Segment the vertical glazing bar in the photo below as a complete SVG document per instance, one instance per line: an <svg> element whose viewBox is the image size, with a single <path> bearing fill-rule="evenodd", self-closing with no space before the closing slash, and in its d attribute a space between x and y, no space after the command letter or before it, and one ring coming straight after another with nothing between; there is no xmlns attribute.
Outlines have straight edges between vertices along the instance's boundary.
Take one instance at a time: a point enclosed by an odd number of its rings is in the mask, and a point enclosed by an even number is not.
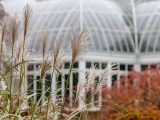
<svg viewBox="0 0 160 120"><path fill-rule="evenodd" d="M69 86L70 84L69 91L70 103L71 108L73 105L73 75L72 74L74 73L72 73L69 81Z"/></svg>
<svg viewBox="0 0 160 120"><path fill-rule="evenodd" d="M102 105L102 88L103 90L102 86L104 86L102 84L104 83L100 82L99 88L98 92L99 90L99 97L98 95L99 99L99 102L98 100L99 104L99 107L103 106Z"/></svg>
<svg viewBox="0 0 160 120"><path fill-rule="evenodd" d="M33 88L33 93L35 94L34 97L34 103L36 103L37 97L36 92L37 94L37 87L36 89L37 83L36 75L34 75Z"/></svg>
<svg viewBox="0 0 160 120"><path fill-rule="evenodd" d="M56 87L57 89L56 82L56 76L55 72L53 73L52 74L52 81L51 85L52 83L51 88L51 92L52 102L55 103L56 101Z"/></svg>
<svg viewBox="0 0 160 120"><path fill-rule="evenodd" d="M111 88L112 84L112 75L111 74L113 73L109 74L107 81L107 87L110 88ZM109 62L108 63L108 67L107 65L108 69L111 69L111 64L113 63Z"/></svg>
<svg viewBox="0 0 160 120"><path fill-rule="evenodd" d="M78 80L79 78L78 85L77 89L78 87L77 91L79 92L78 98L79 96L79 108L83 108L85 104L85 98L86 100L85 96L86 98L85 93L85 89L84 85L86 81L84 80L86 80L85 77L85 72L86 70L85 65L85 61L84 60L80 60L79 63L79 76Z"/></svg>
<svg viewBox="0 0 160 120"><path fill-rule="evenodd" d="M63 100L65 93L65 88L66 90L65 85L65 80L66 79L62 78L61 91L62 91L61 95ZM64 77L64 74L63 75Z"/></svg>
<svg viewBox="0 0 160 120"><path fill-rule="evenodd" d="M45 88L45 78L43 78L42 83L42 105L45 101L45 91L46 93Z"/></svg>

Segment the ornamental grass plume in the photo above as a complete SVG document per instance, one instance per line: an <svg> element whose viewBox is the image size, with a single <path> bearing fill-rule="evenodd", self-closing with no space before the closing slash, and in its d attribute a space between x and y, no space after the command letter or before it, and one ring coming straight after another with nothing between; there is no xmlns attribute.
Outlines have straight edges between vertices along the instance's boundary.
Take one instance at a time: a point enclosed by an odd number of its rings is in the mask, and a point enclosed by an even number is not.
<svg viewBox="0 0 160 120"><path fill-rule="evenodd" d="M63 46L64 48L64 43L62 35L61 37L54 42L54 46L52 56L52 65L53 69L55 69L60 68L60 67L63 63L65 59L65 52Z"/></svg>
<svg viewBox="0 0 160 120"><path fill-rule="evenodd" d="M1 22L1 43L3 43L5 34L7 31L8 24L9 20L9 18L10 17L7 16L3 17L3 18Z"/></svg>
<svg viewBox="0 0 160 120"><path fill-rule="evenodd" d="M48 45L47 47L48 35L46 32L42 32L40 36L41 40L41 48L42 60L40 68L40 78L43 79L47 71L50 69L51 65L50 65L48 56L46 56L46 52Z"/></svg>
<svg viewBox="0 0 160 120"><path fill-rule="evenodd" d="M48 57L46 58L44 58L41 64L40 69L40 78L43 79L47 71L50 69L51 65L50 65Z"/></svg>
<svg viewBox="0 0 160 120"><path fill-rule="evenodd" d="M19 39L18 37L20 36L18 36L19 32L19 22L16 16L12 17L9 17L9 25L11 29L10 30L10 34L11 38L10 36L11 41L8 42L11 43L11 64L13 64L13 62L16 62L16 57L19 58L19 57L15 55L18 53L15 53L19 51L15 50L15 47L17 49L16 43L19 44L18 38ZM15 60L14 58L15 56ZM21 45L21 42L20 43Z"/></svg>
<svg viewBox="0 0 160 120"><path fill-rule="evenodd" d="M85 28L81 29L82 28L78 27L73 31L71 41L72 60L72 63L75 63L84 52L86 52L86 50L87 50L90 43L89 44L88 36L88 32Z"/></svg>
<svg viewBox="0 0 160 120"><path fill-rule="evenodd" d="M111 64L113 65L108 65L105 69L101 71L100 76L100 82L99 80L100 84L102 81L103 85L107 85L108 83L107 84L107 79L112 75L112 71L115 70L119 69L118 68L118 65L116 64Z"/></svg>
<svg viewBox="0 0 160 120"><path fill-rule="evenodd" d="M7 31L8 26L9 18L10 17L7 16L3 17L3 18L1 22L1 28L0 41L0 64L2 64L2 55L3 51L1 50L3 50L4 40L5 35ZM2 66L1 65L1 67L2 67Z"/></svg>
<svg viewBox="0 0 160 120"><path fill-rule="evenodd" d="M27 40L28 34L28 33L30 25L32 14L32 9L31 8L28 4L24 7L23 12L23 29L22 38L23 42L22 51L22 61L24 59L25 55L25 50L26 42L28 39ZM24 63L24 67L23 70L25 74L25 65Z"/></svg>
<svg viewBox="0 0 160 120"><path fill-rule="evenodd" d="M23 50L22 52L23 45L23 41L21 40L19 40L16 45L15 50L15 64L17 61L17 63L21 61L22 61L22 54Z"/></svg>
<svg viewBox="0 0 160 120"><path fill-rule="evenodd" d="M41 42L41 51L42 57L43 59L47 56L45 56L47 48L48 34L46 32L42 32L40 36Z"/></svg>
<svg viewBox="0 0 160 120"><path fill-rule="evenodd" d="M10 20L11 28L11 32L12 46L14 47L16 41L18 37L18 27L19 23L18 22L17 17L11 17Z"/></svg>
<svg viewBox="0 0 160 120"><path fill-rule="evenodd" d="M26 39L26 37L29 30L30 24L32 13L32 9L31 8L28 4L24 7L23 16L23 26L24 32L23 30L24 42Z"/></svg>
<svg viewBox="0 0 160 120"><path fill-rule="evenodd" d="M95 66L92 68L90 68L88 72L86 77L87 79L85 85L86 83L87 91L89 91L89 89L94 87L95 83L96 85L95 79L99 77L100 73L100 72ZM93 91L92 90L92 92L93 92Z"/></svg>
<svg viewBox="0 0 160 120"><path fill-rule="evenodd" d="M113 65L108 65L104 70L100 70L95 66L89 69L89 70L86 77L87 79L85 85L86 83L87 89L88 90L90 89L88 88L95 86L95 85L97 86L97 90L101 89L99 88L107 85L108 85L108 81L107 83L108 78L112 75L112 71L118 68L118 65L116 64L111 64ZM102 84L104 86L99 86Z"/></svg>

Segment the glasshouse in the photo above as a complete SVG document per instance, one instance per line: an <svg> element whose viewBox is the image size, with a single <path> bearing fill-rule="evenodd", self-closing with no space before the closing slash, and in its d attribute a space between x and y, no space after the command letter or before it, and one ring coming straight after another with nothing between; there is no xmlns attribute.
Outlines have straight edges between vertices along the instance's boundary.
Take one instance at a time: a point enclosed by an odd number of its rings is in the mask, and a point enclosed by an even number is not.
<svg viewBox="0 0 160 120"><path fill-rule="evenodd" d="M34 111L20 114L22 117L31 115L31 119L37 119L36 115L43 116L43 112L37 113L39 109L38 106L50 106L51 102L61 107L56 110L59 114L47 119L55 119L62 120L66 118L61 112L71 112L77 109L84 109L84 106L87 106L88 110L102 117L96 120L110 120L111 118L104 118L104 110L102 110L106 100L109 100L107 104L115 109L120 105L117 111L122 111L124 115L135 110L128 110L130 104L137 107L143 108L152 104L156 109L160 109L160 37L160 0L0 0L1 37L0 64L2 70L5 66L5 71L1 70L1 81L0 85L1 89L8 89L9 92L8 99L14 103L9 102L10 106L13 104L20 104L20 99L18 103L13 101L12 93L22 94L23 98L28 98L26 107L32 106L36 103ZM124 116L119 115L119 120L142 120L134 118L120 118ZM1 113L1 106L6 103L0 103L0 118L5 116ZM66 119L75 119L69 114ZM78 113L74 112L80 117L85 116ZM9 107L9 113L11 114L13 110ZM108 114L113 113L107 109ZM83 119L94 119L92 118L80 118ZM7 119L12 119L10 115ZM102 111L100 115L97 112ZM160 119L158 115L156 120ZM110 101L114 100L115 104ZM8 82L4 82L7 78ZM117 119L112 116L112 119ZM11 71L5 72L9 69ZM122 107L126 110L122 110ZM145 120L151 120L147 118ZM143 110L138 113L143 112Z"/></svg>

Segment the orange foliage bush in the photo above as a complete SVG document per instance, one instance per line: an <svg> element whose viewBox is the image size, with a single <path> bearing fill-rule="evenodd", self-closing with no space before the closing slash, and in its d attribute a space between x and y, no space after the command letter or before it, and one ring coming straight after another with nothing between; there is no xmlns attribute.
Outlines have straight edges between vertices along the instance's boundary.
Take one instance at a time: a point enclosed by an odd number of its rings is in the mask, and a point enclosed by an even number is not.
<svg viewBox="0 0 160 120"><path fill-rule="evenodd" d="M120 80L115 81L112 88L105 88L103 92L103 98L106 99L110 99L121 105L122 105L125 107L147 107L152 106L156 107L160 109L160 71L159 67L148 67L148 68L141 72L132 71L128 72L128 75L126 76L122 76L121 75Z"/></svg>
<svg viewBox="0 0 160 120"><path fill-rule="evenodd" d="M112 100L130 112L129 113L124 116L127 118L123 118L122 115L115 117L119 114L115 112L112 111L114 110L107 111L107 115L105 112L104 116L105 116L110 120L114 119L125 120L160 120L160 116L158 116L158 113L160 113L160 69L159 65L155 65L153 66L148 66L144 71L140 72L134 71L136 70L129 71L127 76L124 75L120 77L120 80L118 80L114 81L113 85L111 88L107 88L107 86L103 91L103 98L106 100ZM130 118L128 117L134 117L132 118L128 119ZM132 115L132 116L129 115L133 114Z"/></svg>

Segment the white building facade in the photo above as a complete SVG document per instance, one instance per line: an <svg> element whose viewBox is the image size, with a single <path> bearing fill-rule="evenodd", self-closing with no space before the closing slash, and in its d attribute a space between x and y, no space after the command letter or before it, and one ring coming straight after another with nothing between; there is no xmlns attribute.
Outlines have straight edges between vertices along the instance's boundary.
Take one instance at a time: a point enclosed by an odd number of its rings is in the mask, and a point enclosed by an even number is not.
<svg viewBox="0 0 160 120"><path fill-rule="evenodd" d="M27 76L28 84L34 83L30 88L37 92L44 93L42 92L46 90L34 79L39 79L39 73L37 70L40 64L40 40L39 36L41 32L46 31L49 37L48 42L48 46L47 53L51 54L53 46L54 41L62 34L64 35L65 47L67 51L70 51L69 44L70 34L73 28L78 25L82 28L86 27L89 32L89 38L93 43L86 54L81 58L77 62L73 67L74 71L71 77L71 81L69 84L69 95L71 99L74 95L74 88L79 82L83 83L87 72L90 67L97 66L98 69L102 69L115 63L119 66L118 69L114 70L112 74L108 80L108 86L111 87L114 80L118 80L122 74L126 74L133 69L139 71L143 70L146 65L159 64L160 62L160 23L159 25L160 17L160 0L28 0L22 0L12 1L8 1L10 0L2 2L7 13L12 16L12 15L17 14L21 19L23 8L27 2L33 9L33 14L31 23L31 27L29 35L32 41L28 45L28 49L32 50L31 55L31 59L34 59L35 61L29 64L27 68ZM63 97L65 92L65 84L63 78L59 77L57 83L59 84L55 84L50 72L47 72L45 84L52 87L53 99L58 99L55 98L53 90L60 88L62 88L58 94ZM67 77L67 73L70 59L68 59L62 67L63 74ZM39 97L37 94L34 98L35 103ZM81 108L83 100L79 100L79 105ZM92 102L94 102L96 98L91 98ZM94 108L97 106L93 103L92 106ZM98 99L101 100L101 94ZM49 91L46 95L50 94Z"/></svg>

